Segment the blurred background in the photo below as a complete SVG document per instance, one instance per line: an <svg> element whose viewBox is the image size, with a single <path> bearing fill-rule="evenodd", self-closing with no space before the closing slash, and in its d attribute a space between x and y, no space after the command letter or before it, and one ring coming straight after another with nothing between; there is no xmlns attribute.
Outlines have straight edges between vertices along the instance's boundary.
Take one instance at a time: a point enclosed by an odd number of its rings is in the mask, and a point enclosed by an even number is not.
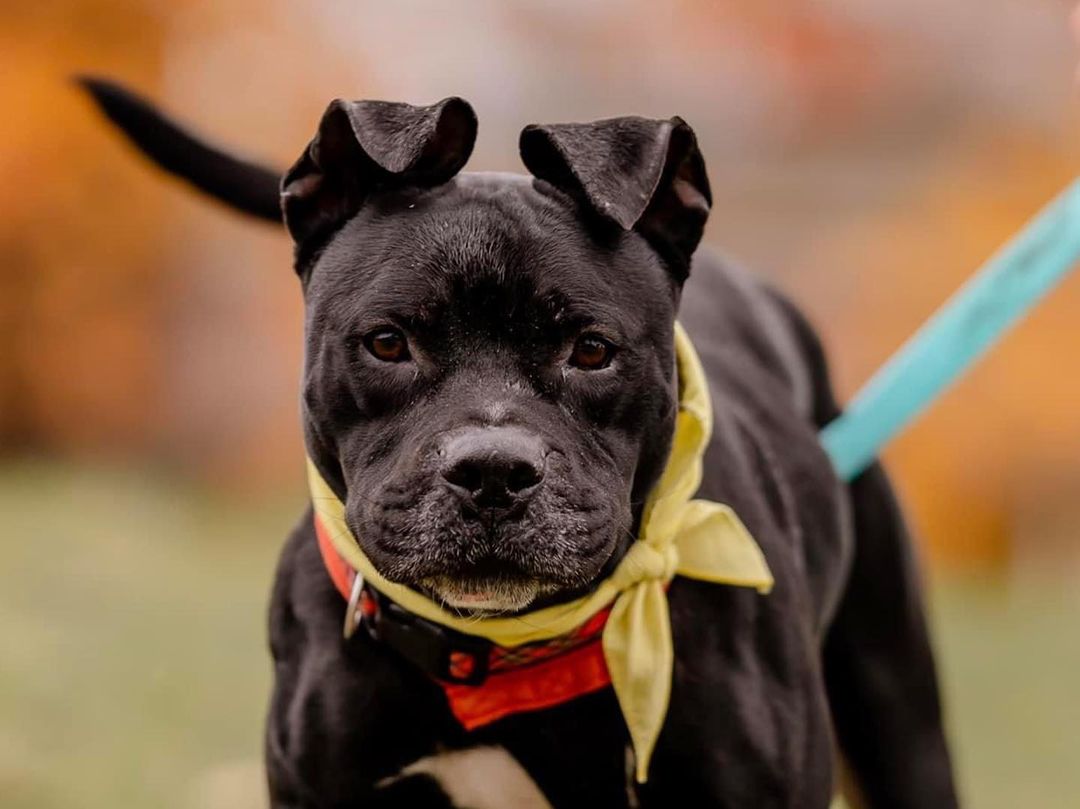
<svg viewBox="0 0 1080 809"><path fill-rule="evenodd" d="M43 0L0 9L0 415L0 804L8 808L263 807L259 739L270 674L263 618L276 551L304 501L297 403L302 308L284 233L228 213L151 170L104 124L67 80L77 70L122 78L216 140L284 167L299 155L329 99L371 97L426 103L457 93L475 104L482 128L470 169L518 171L517 134L525 123L624 115L685 116L703 143L716 198L706 241L772 279L804 307L825 336L839 390L847 397L1001 242L1075 175L1080 164L1080 114L1065 0L592 0L364 1L358 0ZM962 788L974 807L1080 806L1080 541L1080 277L1073 278L885 453L919 534Z"/></svg>

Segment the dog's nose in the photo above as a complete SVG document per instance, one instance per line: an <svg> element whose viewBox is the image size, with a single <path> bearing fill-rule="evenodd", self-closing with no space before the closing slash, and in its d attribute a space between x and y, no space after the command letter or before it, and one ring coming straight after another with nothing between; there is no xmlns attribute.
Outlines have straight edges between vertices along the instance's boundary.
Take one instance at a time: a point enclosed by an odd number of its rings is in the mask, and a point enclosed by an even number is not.
<svg viewBox="0 0 1080 809"><path fill-rule="evenodd" d="M507 509L526 500L542 480L544 472L544 445L538 437L517 427L473 428L454 435L443 448L445 464L442 473L444 480L462 499L465 504L481 510Z"/></svg>

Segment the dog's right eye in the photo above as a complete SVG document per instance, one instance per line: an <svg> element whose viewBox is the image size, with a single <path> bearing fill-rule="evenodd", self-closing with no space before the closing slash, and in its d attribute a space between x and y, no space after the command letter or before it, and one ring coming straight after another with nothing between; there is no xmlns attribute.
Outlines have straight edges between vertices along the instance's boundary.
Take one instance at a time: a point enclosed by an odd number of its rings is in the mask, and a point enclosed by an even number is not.
<svg viewBox="0 0 1080 809"><path fill-rule="evenodd" d="M579 337L575 344L569 360L570 364L575 367L586 371L600 370L608 366L614 353L614 347L609 341L595 334L589 333Z"/></svg>
<svg viewBox="0 0 1080 809"><path fill-rule="evenodd" d="M408 343L403 333L395 329L384 328L374 331L366 335L363 340L365 346L370 353L379 360L386 362L403 362L410 358Z"/></svg>

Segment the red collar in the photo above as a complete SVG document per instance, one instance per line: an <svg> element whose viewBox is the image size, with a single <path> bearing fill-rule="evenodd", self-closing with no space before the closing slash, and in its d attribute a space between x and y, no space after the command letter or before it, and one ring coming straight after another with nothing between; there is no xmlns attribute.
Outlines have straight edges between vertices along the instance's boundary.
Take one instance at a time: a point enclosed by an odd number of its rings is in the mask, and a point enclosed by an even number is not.
<svg viewBox="0 0 1080 809"><path fill-rule="evenodd" d="M360 623L372 637L390 646L433 678L445 692L451 711L466 730L472 730L512 714L552 707L603 688L611 683L599 640L610 610L602 611L572 633L551 640L510 648L496 646L485 640L449 629L409 613L365 584L356 607ZM314 520L321 557L332 581L347 602L351 599L356 572L336 550L317 515Z"/></svg>

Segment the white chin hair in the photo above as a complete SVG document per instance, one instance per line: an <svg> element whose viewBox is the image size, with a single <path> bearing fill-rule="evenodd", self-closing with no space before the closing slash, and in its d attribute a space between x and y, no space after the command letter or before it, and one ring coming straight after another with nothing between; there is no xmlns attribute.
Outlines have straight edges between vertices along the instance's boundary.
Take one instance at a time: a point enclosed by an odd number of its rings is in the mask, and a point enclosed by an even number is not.
<svg viewBox="0 0 1080 809"><path fill-rule="evenodd" d="M441 581L432 588L448 606L458 609L480 611L514 611L524 609L536 598L538 588L535 584L524 582L497 582L470 584L463 586L461 582Z"/></svg>

